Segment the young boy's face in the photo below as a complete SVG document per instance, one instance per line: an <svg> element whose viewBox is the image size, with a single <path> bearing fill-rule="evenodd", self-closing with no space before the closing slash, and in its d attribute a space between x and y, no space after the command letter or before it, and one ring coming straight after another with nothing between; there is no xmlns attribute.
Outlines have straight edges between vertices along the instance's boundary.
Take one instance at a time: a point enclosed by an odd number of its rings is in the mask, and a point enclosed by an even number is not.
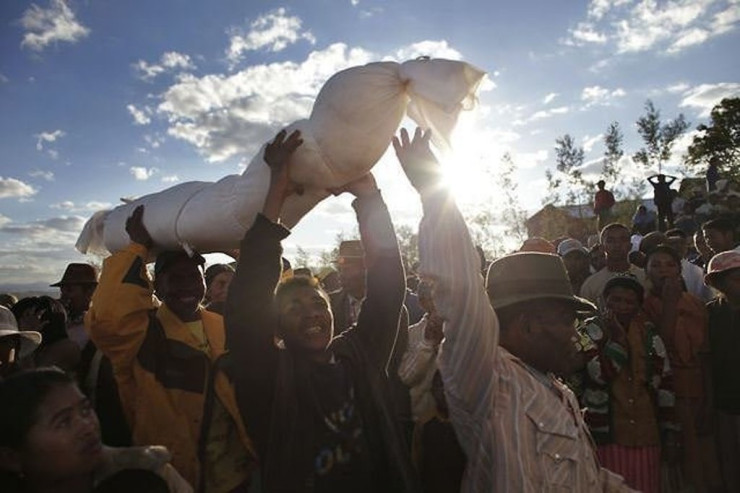
<svg viewBox="0 0 740 493"><path fill-rule="evenodd" d="M280 335L288 348L313 353L323 352L333 337L333 318L329 303L324 294L318 289L308 286L296 286L282 297L279 308L280 324Z"/></svg>
<svg viewBox="0 0 740 493"><path fill-rule="evenodd" d="M628 324L637 314L640 308L640 302L638 294L633 289L617 286L610 290L605 300L608 310L614 314L619 322L623 325Z"/></svg>

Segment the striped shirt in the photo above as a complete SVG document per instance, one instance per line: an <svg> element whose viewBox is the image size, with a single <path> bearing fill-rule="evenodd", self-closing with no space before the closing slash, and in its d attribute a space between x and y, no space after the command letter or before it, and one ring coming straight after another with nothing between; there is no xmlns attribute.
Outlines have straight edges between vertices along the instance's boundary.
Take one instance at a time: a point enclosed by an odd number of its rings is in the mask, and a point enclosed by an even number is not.
<svg viewBox="0 0 740 493"><path fill-rule="evenodd" d="M499 345L499 323L487 297L480 271L480 262L461 214L450 197L445 193L423 196L424 217L420 225L419 242L422 275L435 280L434 302L441 317L445 320L443 341L438 359L453 424L468 461L463 483L464 492L631 491L620 478L599 466L592 441L574 396L562 383L529 367Z"/></svg>

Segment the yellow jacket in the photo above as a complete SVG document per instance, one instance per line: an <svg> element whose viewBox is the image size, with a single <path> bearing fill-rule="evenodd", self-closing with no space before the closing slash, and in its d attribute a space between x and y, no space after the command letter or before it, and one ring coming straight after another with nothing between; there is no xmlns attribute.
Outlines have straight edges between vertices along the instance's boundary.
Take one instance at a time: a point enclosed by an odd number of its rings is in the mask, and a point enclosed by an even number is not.
<svg viewBox="0 0 740 493"><path fill-rule="evenodd" d="M142 245L133 244L105 260L100 280L84 322L94 343L111 360L121 400L136 445L164 445L172 452L172 465L198 490L201 479L200 472L205 449L200 437L207 436L214 395L219 399L236 424L241 441L249 454L255 456L253 446L247 435L234 397L233 386L219 366L219 357L225 353L225 336L222 316L202 309L201 317L210 348L209 355L199 349L199 342L183 322L164 305L158 306L146 268L147 249Z"/></svg>

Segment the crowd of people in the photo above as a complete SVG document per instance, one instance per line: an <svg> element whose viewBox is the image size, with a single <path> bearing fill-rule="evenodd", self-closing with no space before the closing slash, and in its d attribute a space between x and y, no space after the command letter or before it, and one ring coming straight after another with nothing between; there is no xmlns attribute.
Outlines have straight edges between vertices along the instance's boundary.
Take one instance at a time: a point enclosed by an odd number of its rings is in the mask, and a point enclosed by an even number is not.
<svg viewBox="0 0 740 493"><path fill-rule="evenodd" d="M404 266L388 209L371 173L331 192L352 194L361 239L342 242L333 269L292 268L283 257L282 241L291 233L280 223L284 200L300 191L287 172L291 156L302 143L300 132L280 132L263 152L271 177L265 203L241 243L234 265L210 264L199 253L159 250L144 223L145 207L138 207L125 223L130 245L106 258L100 274L89 264L70 264L59 281L60 297L4 298L0 313L0 489L4 492L251 492L628 492L740 492L740 249L735 241L736 215L709 217L694 230L682 228L664 200L651 230L610 221L614 198L601 181L595 207L598 235L589 249L585 238L527 239L518 251L489 262L475 246L429 146L430 133L418 130L411 136L404 129L392 143L401 166L425 212L419 228L419 265ZM660 174L655 187L667 183Z"/></svg>

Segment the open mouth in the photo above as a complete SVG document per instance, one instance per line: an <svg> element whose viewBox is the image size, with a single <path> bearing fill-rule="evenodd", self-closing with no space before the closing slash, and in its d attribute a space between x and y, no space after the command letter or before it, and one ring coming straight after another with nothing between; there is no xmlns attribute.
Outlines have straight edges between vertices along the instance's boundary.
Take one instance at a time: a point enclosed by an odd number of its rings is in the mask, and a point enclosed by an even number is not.
<svg viewBox="0 0 740 493"><path fill-rule="evenodd" d="M308 335L314 335L323 332L323 328L320 326L312 326L303 331Z"/></svg>
<svg viewBox="0 0 740 493"><path fill-rule="evenodd" d="M97 454L102 448L102 443L99 438L93 438L88 440L83 444L82 451L85 454L90 455Z"/></svg>

